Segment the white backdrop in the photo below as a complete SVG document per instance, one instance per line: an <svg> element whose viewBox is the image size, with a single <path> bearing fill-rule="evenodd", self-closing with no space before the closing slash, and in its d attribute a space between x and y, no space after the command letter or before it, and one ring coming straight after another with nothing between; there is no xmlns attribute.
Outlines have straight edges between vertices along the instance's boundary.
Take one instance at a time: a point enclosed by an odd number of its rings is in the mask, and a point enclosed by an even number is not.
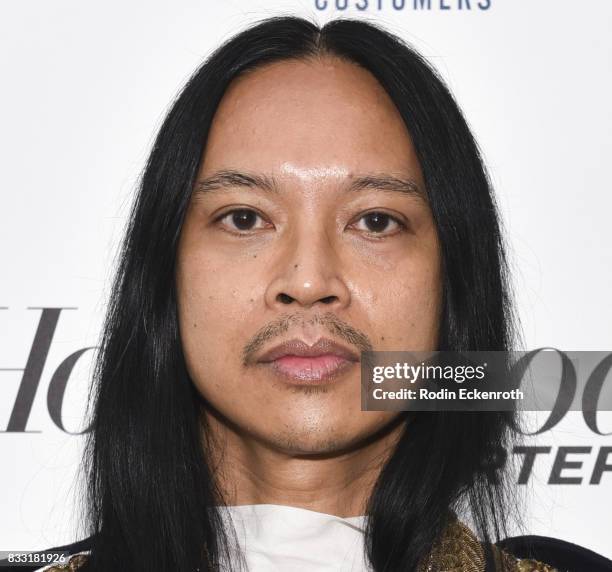
<svg viewBox="0 0 612 572"><path fill-rule="evenodd" d="M406 38L431 60L448 82L472 126L492 173L511 246L515 286L527 349L548 345L565 350L612 350L612 251L610 238L612 131L612 3L607 0L481 0L482 10L476 0L431 0L431 10L414 9L414 0L395 0L370 0L368 10L356 10L365 0L352 0L345 12L322 0L117 1L5 0L0 7L0 52L2 85L0 96L1 207L0 356L0 549L11 550L46 547L76 540L75 493L82 438L59 430L48 411L47 391L57 367L74 352L97 344L116 250L137 178L166 107L190 73L216 45L258 18L280 13L304 15L322 22L340 15L372 19ZM562 537L612 557L610 510L612 503L612 471L605 472L599 485L588 484L599 449L612 444L612 438L590 433L579 413L571 413L553 430L538 437L536 444L552 447L552 453L536 458L534 473L527 486L527 532ZM63 308L57 322L24 431L6 431L42 313L41 308ZM93 352L85 352L70 376L62 412L65 429L76 432L80 425ZM547 485L552 463L559 446L592 446L591 453L569 456L567 461L583 461L582 467L565 469L563 475L583 478L581 485ZM600 415L602 430L612 431L612 413ZM42 355L46 340L40 338L36 355ZM34 363L27 374L38 379Z"/></svg>

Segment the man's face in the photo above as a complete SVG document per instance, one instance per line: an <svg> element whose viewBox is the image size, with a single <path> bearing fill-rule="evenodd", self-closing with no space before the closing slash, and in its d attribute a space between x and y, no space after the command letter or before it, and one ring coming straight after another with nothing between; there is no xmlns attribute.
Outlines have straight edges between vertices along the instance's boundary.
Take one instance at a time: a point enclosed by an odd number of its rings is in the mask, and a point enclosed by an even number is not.
<svg viewBox="0 0 612 572"><path fill-rule="evenodd" d="M437 234L429 207L423 196L424 182L411 140L395 105L370 73L355 65L332 57L318 60L277 62L240 77L230 86L215 115L181 236L176 277L181 338L190 377L210 406L240 434L289 453L332 452L354 446L390 423L398 413L361 411L359 353L363 350L427 350L436 349L441 301L441 270ZM313 356L296 356L317 342ZM287 341L291 342L274 356L269 351Z"/></svg>

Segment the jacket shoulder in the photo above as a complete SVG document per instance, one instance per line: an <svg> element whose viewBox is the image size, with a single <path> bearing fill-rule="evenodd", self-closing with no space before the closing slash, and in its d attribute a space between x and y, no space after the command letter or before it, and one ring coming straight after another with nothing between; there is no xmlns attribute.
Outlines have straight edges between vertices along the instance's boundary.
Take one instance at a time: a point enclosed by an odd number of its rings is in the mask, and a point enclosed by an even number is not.
<svg viewBox="0 0 612 572"><path fill-rule="evenodd" d="M441 536L436 542L427 557L420 564L417 572L495 572L499 571L510 572L565 572L565 567L558 570L546 562L535 558L525 558L511 553L494 544L483 544L477 537L470 528L458 519L453 519L447 526Z"/></svg>

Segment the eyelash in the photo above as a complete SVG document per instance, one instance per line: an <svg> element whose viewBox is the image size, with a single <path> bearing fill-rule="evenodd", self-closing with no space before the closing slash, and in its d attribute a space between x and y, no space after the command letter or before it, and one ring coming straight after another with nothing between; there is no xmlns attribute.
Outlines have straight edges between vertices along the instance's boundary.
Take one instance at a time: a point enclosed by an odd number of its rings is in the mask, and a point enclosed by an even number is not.
<svg viewBox="0 0 612 572"><path fill-rule="evenodd" d="M399 233L404 233L407 229L407 225L397 217L383 211L373 210L375 211L369 211L361 215L357 221L360 221L369 215L377 214L386 217L398 226L398 230L390 233L386 233L366 231L370 236L376 239L380 239L395 235ZM225 212L217 217L214 221L215 224L219 224L225 218L238 212L244 212L253 213L262 220L265 218L252 208L242 207L244 208L236 208ZM250 236L253 230L240 231L223 229L233 235L241 237Z"/></svg>

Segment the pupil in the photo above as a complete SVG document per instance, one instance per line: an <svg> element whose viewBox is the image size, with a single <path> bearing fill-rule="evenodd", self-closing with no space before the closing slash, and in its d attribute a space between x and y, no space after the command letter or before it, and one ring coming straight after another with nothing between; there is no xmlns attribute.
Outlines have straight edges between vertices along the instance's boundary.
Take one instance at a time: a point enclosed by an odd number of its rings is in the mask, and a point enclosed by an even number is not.
<svg viewBox="0 0 612 572"><path fill-rule="evenodd" d="M256 215L253 211L247 210L239 210L234 212L232 218L233 222L238 229L243 230L247 230L252 227L255 221Z"/></svg>
<svg viewBox="0 0 612 572"><path fill-rule="evenodd" d="M366 215L366 223L370 230L374 232L379 232L384 231L386 227L388 222L388 215L381 213L374 213Z"/></svg>

